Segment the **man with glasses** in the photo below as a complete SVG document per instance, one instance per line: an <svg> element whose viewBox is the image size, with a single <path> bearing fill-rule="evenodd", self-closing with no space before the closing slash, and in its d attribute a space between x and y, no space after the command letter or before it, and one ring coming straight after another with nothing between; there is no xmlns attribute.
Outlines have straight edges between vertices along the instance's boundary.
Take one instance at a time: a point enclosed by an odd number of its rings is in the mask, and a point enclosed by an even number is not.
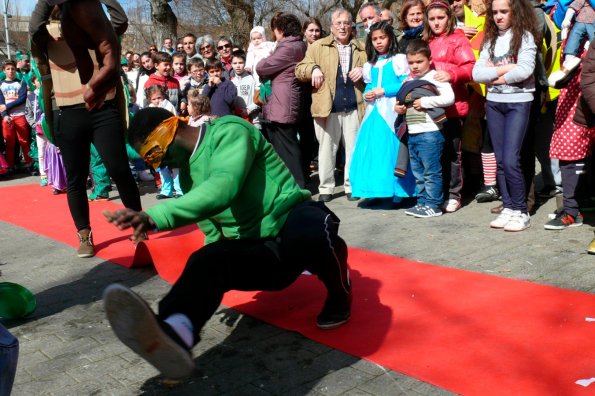
<svg viewBox="0 0 595 396"><path fill-rule="evenodd" d="M178 379L191 375L195 366L191 353L191 348L200 341L201 329L218 308L225 293L231 290L281 290L291 285L305 269L317 276L327 289L327 298L316 320L317 327L325 331L336 328L350 320L352 298L346 244L338 234L339 218L323 204L311 201L309 191L300 188L274 149L257 128L238 117L225 116L198 127L191 127L182 119L173 116L163 109L149 108L138 112L131 122L128 135L131 144L146 161L158 168L161 164L179 167L184 195L177 200L157 205L144 212L125 209L104 213L107 219L121 229L133 227L135 238L152 229L163 231L196 222L205 234L205 245L191 255L181 276L159 304L159 314L155 315L147 303L139 296L122 285L110 285L104 293L105 312L114 332L122 342L158 369L166 378ZM290 315L290 307L282 307Z"/></svg>
<svg viewBox="0 0 595 396"><path fill-rule="evenodd" d="M311 82L313 87L311 112L315 122L315 132L319 143L318 166L320 183L319 188L319 200L325 202L332 200L335 187L334 171L337 151L340 143L344 142L346 158L344 172L344 189L348 200L354 201L359 198L352 197L349 175L352 154L361 118L364 114L365 106L362 94L365 87L362 77L362 67L367 60L365 49L362 43L352 37L352 18L350 13L344 9L337 9L332 14L331 35L315 42L308 47L305 58L296 67L296 76L302 81Z"/></svg>

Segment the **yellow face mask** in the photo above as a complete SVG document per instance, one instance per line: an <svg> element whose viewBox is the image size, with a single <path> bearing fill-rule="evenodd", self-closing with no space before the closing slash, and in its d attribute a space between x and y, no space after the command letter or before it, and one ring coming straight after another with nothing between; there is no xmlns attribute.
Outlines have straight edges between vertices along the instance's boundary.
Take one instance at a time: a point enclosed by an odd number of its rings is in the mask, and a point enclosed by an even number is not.
<svg viewBox="0 0 595 396"><path fill-rule="evenodd" d="M155 168L159 168L169 146L173 140L178 128L179 121L188 122L188 117L178 117L174 116L169 118L168 118L155 127L145 140L139 151L140 156L147 162L151 164Z"/></svg>

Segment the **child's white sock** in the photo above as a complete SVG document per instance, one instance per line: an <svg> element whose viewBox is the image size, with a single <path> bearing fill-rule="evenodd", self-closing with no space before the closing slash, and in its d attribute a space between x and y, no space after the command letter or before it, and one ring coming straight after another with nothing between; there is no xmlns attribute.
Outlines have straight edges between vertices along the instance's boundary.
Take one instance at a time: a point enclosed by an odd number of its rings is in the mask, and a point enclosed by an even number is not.
<svg viewBox="0 0 595 396"><path fill-rule="evenodd" d="M164 321L172 327L172 328L184 342L188 348L192 347L194 342L193 331L193 327L192 323L189 318L185 315L180 313L175 314L171 315Z"/></svg>

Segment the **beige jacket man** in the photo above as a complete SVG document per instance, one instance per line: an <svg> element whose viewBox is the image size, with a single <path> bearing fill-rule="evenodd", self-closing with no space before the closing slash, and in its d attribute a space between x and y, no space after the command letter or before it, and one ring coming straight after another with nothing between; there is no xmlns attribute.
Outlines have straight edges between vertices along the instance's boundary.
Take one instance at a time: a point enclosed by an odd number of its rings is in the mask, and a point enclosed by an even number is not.
<svg viewBox="0 0 595 396"><path fill-rule="evenodd" d="M296 75L299 80L311 83L313 87L311 112L314 118L316 136L319 143L318 169L320 182L319 187L319 200L326 202L330 201L335 188L335 181L334 174L336 153L342 140L345 147L344 189L349 201L358 199L351 196L351 186L349 180L349 169L351 162L351 158L360 122L365 110L365 105L362 94L365 87L362 77L362 66L368 60L363 45L352 37L352 17L345 9L339 9L333 12L332 19L331 35L317 41L310 45L303 60L296 67ZM348 111L335 110L334 107L341 98L336 97L337 90L338 72L341 68L338 49L340 45L350 46L351 52L349 68L343 77L343 81L351 80L355 94L355 105L353 109Z"/></svg>

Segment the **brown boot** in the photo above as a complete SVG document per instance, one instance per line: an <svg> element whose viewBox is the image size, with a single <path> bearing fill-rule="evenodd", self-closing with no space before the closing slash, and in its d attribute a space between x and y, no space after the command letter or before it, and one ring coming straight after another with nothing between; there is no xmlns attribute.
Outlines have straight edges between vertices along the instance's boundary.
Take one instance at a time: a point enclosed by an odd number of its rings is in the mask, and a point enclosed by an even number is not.
<svg viewBox="0 0 595 396"><path fill-rule="evenodd" d="M501 213L503 209L503 205L501 204L497 206L490 209L490 212L493 214L499 214Z"/></svg>
<svg viewBox="0 0 595 396"><path fill-rule="evenodd" d="M77 251L78 258L87 258L95 256L95 251L92 238L92 231L89 229L83 229L78 231L78 235L80 243L80 245Z"/></svg>

